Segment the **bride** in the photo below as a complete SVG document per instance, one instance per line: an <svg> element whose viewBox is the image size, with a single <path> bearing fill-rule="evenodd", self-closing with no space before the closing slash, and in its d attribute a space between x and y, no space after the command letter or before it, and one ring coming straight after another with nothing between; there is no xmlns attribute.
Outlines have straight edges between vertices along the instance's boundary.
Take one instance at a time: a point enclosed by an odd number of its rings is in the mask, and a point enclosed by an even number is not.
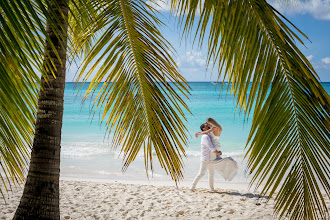
<svg viewBox="0 0 330 220"><path fill-rule="evenodd" d="M220 156L213 154L211 159L214 166L215 170L217 170L225 180L229 180L229 181L233 179L237 173L238 167L237 163L233 158L221 155L222 156ZM210 127L210 129L208 130L196 133L195 136L196 137L203 134L209 134L209 135L214 146L217 150L221 152L221 145L219 140L222 130L222 126L218 123L212 118L207 118L206 122Z"/></svg>

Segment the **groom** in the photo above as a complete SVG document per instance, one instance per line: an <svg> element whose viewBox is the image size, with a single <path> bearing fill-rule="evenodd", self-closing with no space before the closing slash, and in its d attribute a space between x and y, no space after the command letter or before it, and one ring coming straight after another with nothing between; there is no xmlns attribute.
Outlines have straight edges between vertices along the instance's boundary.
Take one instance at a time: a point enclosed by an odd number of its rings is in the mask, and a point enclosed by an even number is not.
<svg viewBox="0 0 330 220"><path fill-rule="evenodd" d="M195 178L192 185L191 190L194 191L199 180L205 175L206 171L207 170L208 170L209 176L209 181L210 191L214 193L214 167L212 163L210 163L210 161L215 159L217 154L218 155L219 155L223 154L219 151L217 151L213 144L209 135L205 134L203 134L201 138L201 161L200 168L199 172ZM210 126L208 124L204 123L200 127L202 131L210 130Z"/></svg>

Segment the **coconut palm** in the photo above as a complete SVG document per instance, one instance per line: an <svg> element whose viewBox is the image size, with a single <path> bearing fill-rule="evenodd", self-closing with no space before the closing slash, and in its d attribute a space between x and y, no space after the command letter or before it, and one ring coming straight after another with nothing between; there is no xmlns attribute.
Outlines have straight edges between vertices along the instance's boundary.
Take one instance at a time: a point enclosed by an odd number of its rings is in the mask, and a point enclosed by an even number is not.
<svg viewBox="0 0 330 220"><path fill-rule="evenodd" d="M1 114L2 122L1 127L4 131L1 148L4 160L1 164L5 174L3 181L5 186L11 181L22 182L24 169L27 162L28 148L34 133L30 165L22 197L14 219L59 219L59 186L61 134L65 80L66 58L74 58L87 52L91 42L96 43L84 61L85 67L100 53L99 60L105 58L106 67L101 67L102 71L97 74L90 86L91 89L105 77L97 107L104 103L104 115L110 110L108 125L110 131L114 126L114 144L122 144L125 158L124 170L142 147L146 156L146 168L152 167L152 150L154 150L166 171L177 181L182 178L182 157L186 141L185 128L182 121L184 117L182 107L186 108L185 104L167 81L177 82L174 86L181 90L184 95L188 92L185 79L181 77L169 52L172 49L157 29L161 23L156 17L153 10L142 1L123 0L119 1L39 1L6 1L1 3L1 35L6 41L1 49L1 59L10 62L6 55L20 56L7 67L3 65L5 78L10 84L6 86L6 80L2 84L1 91L8 89L9 95L18 100L17 103L9 103L10 110L3 105L1 109L5 109L7 114ZM35 126L33 133L34 115L36 111L36 103L38 79L33 74L33 65L42 72ZM26 87L20 88L13 77L16 73L18 78L25 77L28 82L20 82ZM14 73L16 66L23 65L20 72ZM18 112L22 112L25 122L19 120ZM11 130L18 131L12 138ZM27 95L20 99L21 92ZM18 58L24 59L22 63L18 61ZM29 68L30 73L23 68ZM33 29L26 33L26 29ZM29 77L29 73L36 78ZM8 100L3 93L4 100ZM95 37L99 34L99 40ZM90 70L85 78L89 76Z"/></svg>
<svg viewBox="0 0 330 220"><path fill-rule="evenodd" d="M0 107L1 137L1 165L5 175L1 176L4 186L10 182L22 182L32 140L34 119L39 81L34 73L36 67L42 74L41 86L30 167L23 196L15 218L29 215L33 218L59 218L58 199L58 187L61 123L65 70L65 57L81 56L87 54L78 80L86 81L96 67L100 69L92 79L86 96L101 86L95 102L95 109L104 109L102 120L106 120L109 131L114 131L114 144L122 146L125 162L124 171L142 147L145 153L146 168L152 168L152 148L156 153L161 164L175 181L182 179L182 155L186 143L185 128L180 117L184 117L182 109L187 107L166 81L174 81L183 94L188 93L185 81L179 74L169 52L170 46L157 30L161 23L154 14L154 10L142 1L125 0L91 1L39 1L17 1L0 2L1 35L0 44L1 68ZM249 139L248 160L249 171L254 173L253 182L257 181L257 186L266 181L261 194L273 195L278 188L275 211L281 216L288 215L293 219L327 217L328 211L321 192L322 188L329 198L329 96L321 86L311 65L294 44L295 39L301 41L295 32L285 25L282 16L265 1L188 1L172 0L172 6L186 32L189 33L199 12L197 38L202 45L204 35L208 33L208 59L219 63L219 78L222 68L231 83L231 90L237 97L238 105L249 114L254 106L252 127ZM98 59L91 69L87 69L88 64ZM252 80L250 94L246 92ZM211 22L211 29L205 28Z"/></svg>

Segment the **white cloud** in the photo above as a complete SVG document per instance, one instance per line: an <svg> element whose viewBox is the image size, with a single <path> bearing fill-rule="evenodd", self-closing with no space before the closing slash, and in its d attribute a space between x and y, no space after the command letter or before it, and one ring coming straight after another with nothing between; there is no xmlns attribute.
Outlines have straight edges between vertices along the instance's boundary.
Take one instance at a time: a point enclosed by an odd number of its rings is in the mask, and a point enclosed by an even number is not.
<svg viewBox="0 0 330 220"><path fill-rule="evenodd" d="M330 0L312 0L302 1L298 0L297 2L295 1L290 1L283 3L281 3L277 0L269 0L268 2L281 13L290 14L294 15L295 14L311 14L314 18L324 20L330 20Z"/></svg>
<svg viewBox="0 0 330 220"><path fill-rule="evenodd" d="M295 1L282 2L277 0L268 0L269 3L278 10L282 13L294 15L292 14L311 14L314 18L324 20L330 20L330 0L309 0L303 1L299 0ZM145 2L159 11L171 11L171 1L169 0L149 0ZM197 13L198 15L199 13L199 9Z"/></svg>
<svg viewBox="0 0 330 220"><path fill-rule="evenodd" d="M317 72L326 70L326 71L330 70L330 57L326 57L322 59L313 60L312 64L315 70L316 68Z"/></svg>
<svg viewBox="0 0 330 220"><path fill-rule="evenodd" d="M322 61L322 62L326 64L330 64L330 57L326 57L320 60Z"/></svg>
<svg viewBox="0 0 330 220"><path fill-rule="evenodd" d="M150 1L146 1L146 4L150 5L150 6L159 11L170 11L171 9L171 4L170 0L152 0Z"/></svg>
<svg viewBox="0 0 330 220"><path fill-rule="evenodd" d="M187 66L192 67L192 66L196 67L205 67L206 61L207 60L203 57L201 52L191 51L187 52L186 53L186 54L182 56L181 55L177 63L179 67L185 66L186 68Z"/></svg>
<svg viewBox="0 0 330 220"><path fill-rule="evenodd" d="M306 57L308 60L308 61L312 61L314 57L313 55L310 55Z"/></svg>

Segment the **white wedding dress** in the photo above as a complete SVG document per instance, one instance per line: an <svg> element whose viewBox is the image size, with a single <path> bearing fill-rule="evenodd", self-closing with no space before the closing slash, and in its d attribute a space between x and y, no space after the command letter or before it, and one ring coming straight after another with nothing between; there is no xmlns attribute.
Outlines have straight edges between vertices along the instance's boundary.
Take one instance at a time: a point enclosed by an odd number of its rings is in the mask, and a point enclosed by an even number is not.
<svg viewBox="0 0 330 220"><path fill-rule="evenodd" d="M214 154L213 153L211 158L210 158L212 162L210 163L214 164L215 171L216 169L224 179L227 180L231 181L235 176L237 174L238 166L237 162L232 158L228 156L222 156L224 155L218 156ZM221 145L219 139L221 137L217 136L215 136L211 131L210 135L212 142L215 148L219 151L221 151Z"/></svg>

